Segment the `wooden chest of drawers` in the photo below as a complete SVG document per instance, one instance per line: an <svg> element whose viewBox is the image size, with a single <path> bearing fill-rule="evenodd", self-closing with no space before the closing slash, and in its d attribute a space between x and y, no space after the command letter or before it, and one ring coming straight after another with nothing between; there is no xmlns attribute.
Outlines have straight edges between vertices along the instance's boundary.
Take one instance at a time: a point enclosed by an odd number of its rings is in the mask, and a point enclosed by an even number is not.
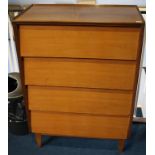
<svg viewBox="0 0 155 155"><path fill-rule="evenodd" d="M136 6L104 6L82 5L32 5L26 12L19 16L14 21L14 28L21 74L24 91L30 130L36 134L36 143L41 146L41 134L64 136L118 139L120 151L124 146L124 141L128 138L130 131L132 122L133 110L135 100L139 69L142 45L144 22Z"/></svg>

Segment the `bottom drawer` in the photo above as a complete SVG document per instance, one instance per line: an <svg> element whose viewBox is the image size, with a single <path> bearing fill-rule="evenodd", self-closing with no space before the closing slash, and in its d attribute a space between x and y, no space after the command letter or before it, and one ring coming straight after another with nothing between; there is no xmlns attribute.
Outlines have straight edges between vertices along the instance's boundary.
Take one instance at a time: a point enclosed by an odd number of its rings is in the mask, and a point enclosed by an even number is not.
<svg viewBox="0 0 155 155"><path fill-rule="evenodd" d="M128 134L127 135L129 124L129 117L110 117L104 116L87 115L64 113L59 113L41 112L31 111L31 122L32 132L37 133L54 135L63 136L85 137L90 138L103 138L122 139L126 139Z"/></svg>

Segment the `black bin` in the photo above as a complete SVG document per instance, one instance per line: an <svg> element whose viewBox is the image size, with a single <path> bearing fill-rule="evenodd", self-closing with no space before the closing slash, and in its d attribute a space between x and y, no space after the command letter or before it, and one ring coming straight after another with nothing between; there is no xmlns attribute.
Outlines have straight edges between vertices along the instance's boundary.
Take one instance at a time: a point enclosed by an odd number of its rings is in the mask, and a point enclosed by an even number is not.
<svg viewBox="0 0 155 155"><path fill-rule="evenodd" d="M9 132L13 134L19 135L23 135L28 134L28 127L26 115L25 105L24 103L22 89L21 84L20 77L19 73L10 73L8 77L8 122Z"/></svg>

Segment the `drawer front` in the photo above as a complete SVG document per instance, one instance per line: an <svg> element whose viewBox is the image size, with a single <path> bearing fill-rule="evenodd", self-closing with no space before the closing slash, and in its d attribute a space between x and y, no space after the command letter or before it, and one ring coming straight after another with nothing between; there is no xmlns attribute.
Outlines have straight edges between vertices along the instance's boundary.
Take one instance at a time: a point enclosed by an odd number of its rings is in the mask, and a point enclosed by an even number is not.
<svg viewBox="0 0 155 155"><path fill-rule="evenodd" d="M139 40L140 28L112 28L94 27L60 26L20 26L20 50L22 56L47 57L60 57L83 58L88 58L113 59L132 60L136 60L137 56L138 44Z"/></svg>
<svg viewBox="0 0 155 155"><path fill-rule="evenodd" d="M42 58L25 58L24 60L25 74L25 83L28 85L32 85L55 86L59 86L76 87L99 88L115 89L119 89L132 90L133 89L135 73L136 67L135 62L115 61L104 61L90 60L64 59Z"/></svg>
<svg viewBox="0 0 155 155"><path fill-rule="evenodd" d="M40 111L63 112L80 113L93 114L106 115L129 116L131 111L132 99L132 93L130 92L116 91L108 91L87 89L65 88L44 87L32 86L28 86L28 97L29 109L31 110Z"/></svg>
<svg viewBox="0 0 155 155"><path fill-rule="evenodd" d="M127 133L129 125L129 117L104 117L87 115L73 114L49 113L43 112L39 112L31 111L31 122L32 132L46 134L62 136L69 136L97 138L110 138L123 139L127 138Z"/></svg>

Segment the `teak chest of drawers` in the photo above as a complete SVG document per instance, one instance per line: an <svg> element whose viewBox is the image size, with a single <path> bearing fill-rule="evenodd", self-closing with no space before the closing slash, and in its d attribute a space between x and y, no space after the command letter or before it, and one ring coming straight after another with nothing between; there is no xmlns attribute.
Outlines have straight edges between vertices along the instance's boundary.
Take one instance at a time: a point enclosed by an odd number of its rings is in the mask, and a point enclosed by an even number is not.
<svg viewBox="0 0 155 155"><path fill-rule="evenodd" d="M64 136L119 139L119 149L123 151L124 141L128 138L130 131L132 122L133 110L136 93L140 61L142 46L144 23L143 19L136 6L104 6L82 5L33 5L14 20L14 29L15 35L21 74L24 91L30 130L36 135L36 141L39 146L41 145L41 134Z"/></svg>

